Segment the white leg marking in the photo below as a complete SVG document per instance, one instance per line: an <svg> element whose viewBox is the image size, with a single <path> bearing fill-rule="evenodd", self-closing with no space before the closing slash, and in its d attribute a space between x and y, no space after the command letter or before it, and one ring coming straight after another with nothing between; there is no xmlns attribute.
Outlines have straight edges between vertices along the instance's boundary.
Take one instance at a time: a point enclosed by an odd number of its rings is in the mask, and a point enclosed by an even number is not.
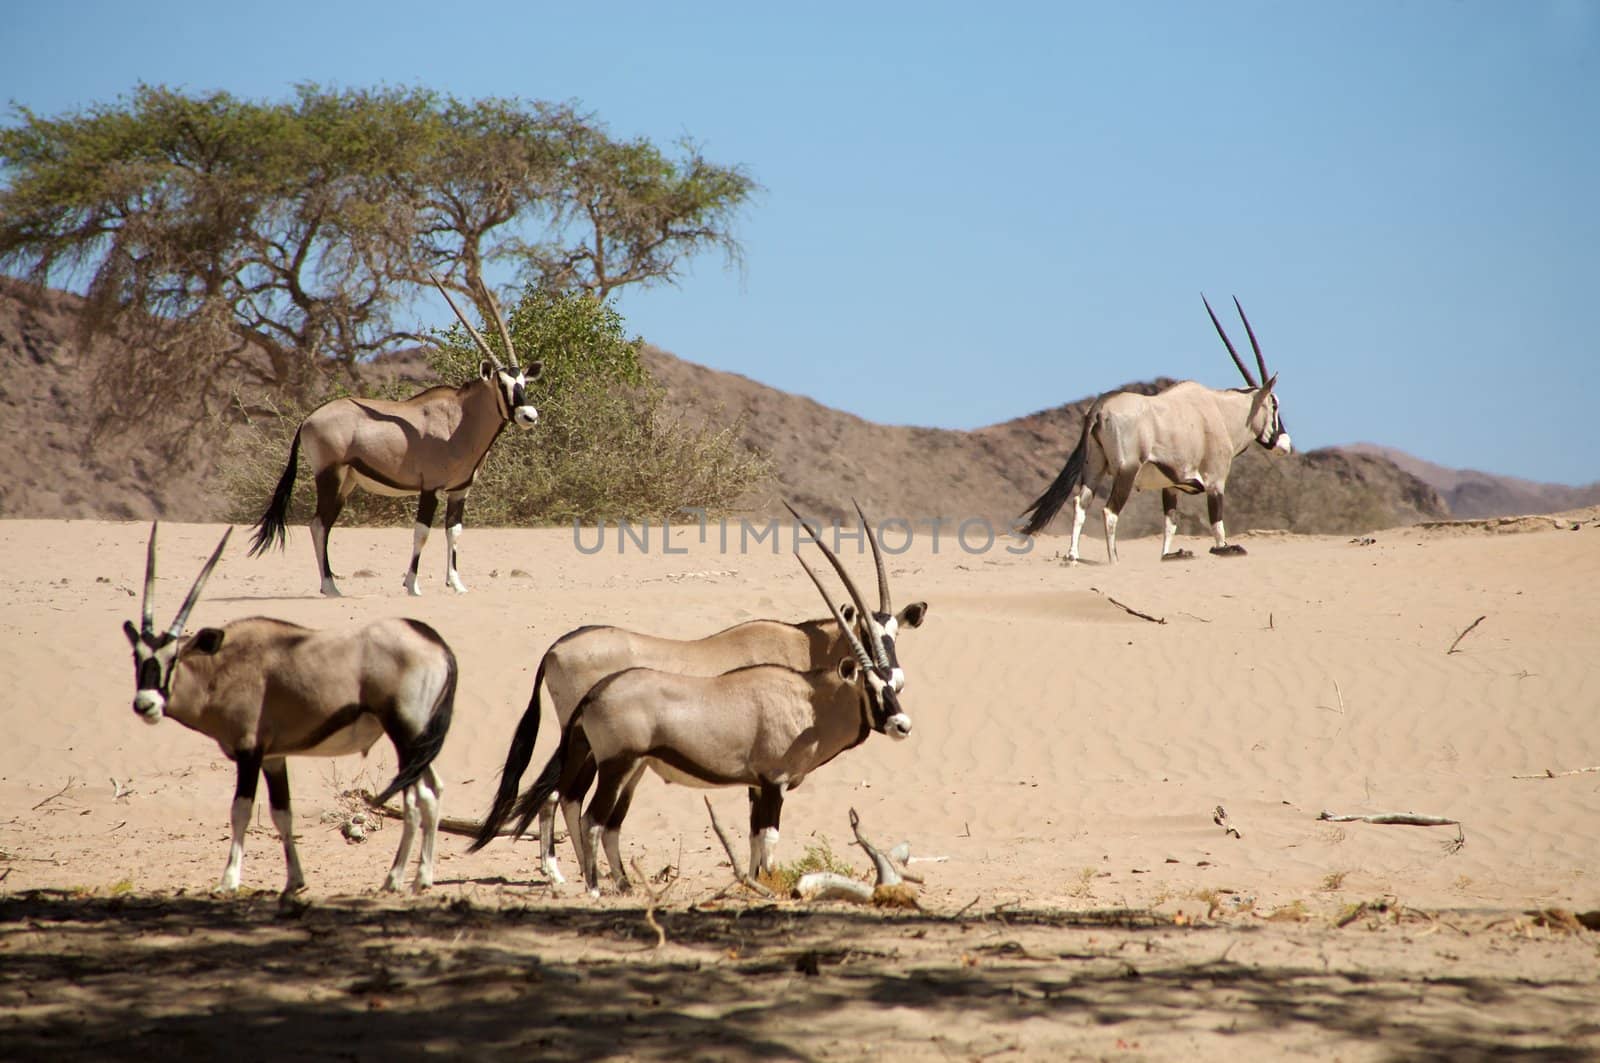
<svg viewBox="0 0 1600 1063"><path fill-rule="evenodd" d="M248 829L254 802L253 798L235 797L231 809L232 838L229 858L220 885L220 890L232 892L238 889L240 880L245 836Z"/></svg>
<svg viewBox="0 0 1600 1063"><path fill-rule="evenodd" d="M566 881L559 868L555 849L554 828L557 800L557 796L553 793L539 809L539 832L540 870L553 884L560 884ZM572 834L572 826L569 819L568 830Z"/></svg>
<svg viewBox="0 0 1600 1063"><path fill-rule="evenodd" d="M1226 546L1226 535L1223 521L1219 520L1212 524L1212 530L1214 537L1216 547Z"/></svg>
<svg viewBox="0 0 1600 1063"><path fill-rule="evenodd" d="M1177 525L1176 512L1165 514L1164 525L1164 534L1162 552L1163 556L1172 553L1172 547Z"/></svg>
<svg viewBox="0 0 1600 1063"><path fill-rule="evenodd" d="M758 873L774 871L776 867L775 855L779 839L779 830L773 826L761 830L762 842L761 865Z"/></svg>
<svg viewBox="0 0 1600 1063"><path fill-rule="evenodd" d="M287 872L287 880L284 893L295 893L305 888L305 881L293 835L292 808L278 809L274 808L271 813L273 822L283 843Z"/></svg>
<svg viewBox="0 0 1600 1063"><path fill-rule="evenodd" d="M446 580L451 589L458 593L466 593L467 589L462 582L455 565L458 540L463 530L461 522L446 527L447 551L447 573Z"/></svg>
<svg viewBox="0 0 1600 1063"><path fill-rule="evenodd" d="M1106 543L1109 561L1114 564L1117 560L1117 555L1115 538L1119 515L1106 508L1103 513Z"/></svg>
<svg viewBox="0 0 1600 1063"><path fill-rule="evenodd" d="M408 860L421 815L417 798L417 787L414 783L403 791L403 825L398 850L394 861L382 887L384 891L395 891L399 889L403 871Z"/></svg>
<svg viewBox="0 0 1600 1063"><path fill-rule="evenodd" d="M416 521L413 531L413 550L410 565L403 579L404 588L407 594L414 597L422 594L419 584L418 573L420 562L420 555L429 536L430 530L428 525Z"/></svg>
<svg viewBox="0 0 1600 1063"><path fill-rule="evenodd" d="M1088 514L1088 509L1092 499L1092 490L1085 484L1074 495L1074 514L1071 540L1068 557L1069 562L1076 562L1080 559L1079 548L1080 537Z"/></svg>
<svg viewBox="0 0 1600 1063"><path fill-rule="evenodd" d="M414 892L422 892L433 886L433 867L438 826L442 783L430 765L417 784L422 836L418 870L413 885Z"/></svg>

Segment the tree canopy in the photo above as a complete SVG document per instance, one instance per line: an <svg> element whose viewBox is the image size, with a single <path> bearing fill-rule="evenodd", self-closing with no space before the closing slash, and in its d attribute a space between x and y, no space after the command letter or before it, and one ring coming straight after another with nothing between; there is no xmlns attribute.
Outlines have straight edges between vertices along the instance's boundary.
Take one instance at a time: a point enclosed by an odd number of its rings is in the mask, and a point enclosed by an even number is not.
<svg viewBox="0 0 1600 1063"><path fill-rule="evenodd" d="M674 282L690 258L710 249L739 260L732 224L759 186L741 167L712 163L689 141L664 149L644 139L622 140L572 105L505 99L462 100L421 88L331 89L302 84L287 101L259 101L140 85L128 98L51 118L18 107L18 121L0 132L0 270L44 284L81 289L90 299L85 328L119 337L100 369L118 386L98 389L119 417L154 417L176 408L210 410L245 386L302 397L315 391L329 366L351 368L371 354L421 339L401 316L410 297L435 274L486 311L481 285L487 264L510 263L524 284L603 300L622 285Z"/></svg>

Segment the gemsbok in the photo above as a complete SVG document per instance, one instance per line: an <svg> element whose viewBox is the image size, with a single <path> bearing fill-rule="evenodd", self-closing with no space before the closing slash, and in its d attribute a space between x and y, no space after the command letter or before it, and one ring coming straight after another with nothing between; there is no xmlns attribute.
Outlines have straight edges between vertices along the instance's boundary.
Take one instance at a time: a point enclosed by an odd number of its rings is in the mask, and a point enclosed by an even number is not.
<svg viewBox="0 0 1600 1063"><path fill-rule="evenodd" d="M1203 296L1208 314L1248 386L1234 389L1212 389L1191 381L1180 382L1152 397L1121 391L1098 398L1086 415L1078 443L1058 476L1025 512L1020 534L1031 536L1042 530L1070 497L1075 505L1068 563L1078 562L1080 534L1097 486L1109 471L1113 482L1102 512L1109 562L1117 562L1116 537L1118 517L1134 490L1160 487L1164 514L1162 560L1181 560L1192 556L1187 550L1173 551L1179 492L1206 495L1214 544L1209 552L1219 556L1244 555L1244 547L1227 542L1223 516L1223 500L1232 461L1254 441L1267 450L1293 451L1290 436L1284 428L1275 389L1276 374L1269 375L1257 339L1238 301L1234 301L1249 336L1262 380L1257 383Z"/></svg>
<svg viewBox="0 0 1600 1063"><path fill-rule="evenodd" d="M404 815L399 848L383 887L397 890L419 825L422 832L421 856L413 887L419 891L431 887L442 785L432 765L445 739L452 713L458 672L455 654L432 627L412 619L385 619L349 632L327 633L264 617L242 619L184 636L183 627L232 532L230 527L198 576L170 626L163 632L155 631L153 593L156 564L156 525L151 525L140 627L123 624L134 653L137 688L132 708L150 725L168 717L213 740L237 766L230 855L219 887L230 892L239 886L244 840L253 809L258 776L266 777L272 819L283 845L287 869L286 894L302 889L305 882L294 841L286 757L364 754L385 733L395 746L399 770L376 801L403 793Z"/></svg>
<svg viewBox="0 0 1600 1063"><path fill-rule="evenodd" d="M457 570L457 545L463 526L466 499L488 451L507 423L531 430L538 418L537 410L527 402L526 387L543 369L537 360L525 368L502 364L486 340L462 312L436 277L433 281L485 356L477 378L461 386L435 386L401 401L348 397L331 400L307 415L295 434L286 465L268 507L257 525L249 555L257 556L273 545L284 547L286 522L302 446L316 486L316 508L309 527L323 595L338 596L339 592L328 555L328 538L349 494L358 486L379 495L418 496L412 556L402 584L411 596L421 595L417 568L442 493L446 500L447 585L457 593L466 591ZM482 296L493 313L508 358L516 358L510 332L494 297L480 281Z"/></svg>
<svg viewBox="0 0 1600 1063"><path fill-rule="evenodd" d="M564 729L581 698L601 679L634 666L687 675L713 676L754 664L782 665L800 671L831 667L855 654L837 620L829 618L792 623L768 619L747 621L699 639L681 640L643 634L612 626L582 626L558 638L541 658L529 703L511 743L495 800L469 850L478 851L496 837L513 814L521 816L514 834L521 835L538 815L541 871L553 882L564 882L555 854L554 833L555 792L537 804L527 795L518 803L517 792L532 755L540 724L541 689L547 689L557 723ZM900 630L921 626L929 605L924 601L913 602L895 613L878 538L858 504L856 510L872 550L879 592L878 610L858 612L853 604L842 605L842 619L870 649L875 661L887 664L897 693L905 683L896 648ZM861 594L817 529L795 514L844 582L853 600L861 601ZM563 810L569 833L582 865L583 841L579 830L577 802L572 801ZM540 777L552 782L559 765L553 757Z"/></svg>
<svg viewBox="0 0 1600 1063"><path fill-rule="evenodd" d="M741 786L757 791L752 810L751 876L772 868L784 795L833 758L863 742L874 731L904 740L913 726L900 706L892 670L868 650L808 565L795 555L817 587L850 647L851 654L832 666L802 670L775 664L755 664L715 676L693 676L636 667L602 678L582 699L565 725L555 761L556 779L541 778L528 796L534 809L555 789L564 803L581 800L592 776L595 791L581 817L579 856L589 894L599 896L598 850L603 847L618 891L631 888L620 854L620 829L646 767L668 782L707 788Z"/></svg>

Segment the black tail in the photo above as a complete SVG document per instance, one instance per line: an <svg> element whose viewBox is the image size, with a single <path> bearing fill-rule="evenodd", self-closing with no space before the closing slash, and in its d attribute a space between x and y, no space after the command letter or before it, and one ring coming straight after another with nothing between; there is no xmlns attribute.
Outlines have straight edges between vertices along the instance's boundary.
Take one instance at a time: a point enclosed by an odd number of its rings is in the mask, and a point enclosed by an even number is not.
<svg viewBox="0 0 1600 1063"><path fill-rule="evenodd" d="M422 730L414 736L404 737L390 731L391 738L395 743L399 768L396 776L374 800L379 805L413 784L420 778L442 749L451 722L458 677L458 665L454 654L433 629L413 619L410 625L443 649L448 663L446 681Z"/></svg>
<svg viewBox="0 0 1600 1063"><path fill-rule="evenodd" d="M549 657L548 652L538 667L530 701L516 728L501 775L499 786L493 803L467 852L476 852L498 836L507 819L512 813L521 779L531 759L540 727L541 690ZM541 782L552 771L548 765L540 777Z"/></svg>
<svg viewBox="0 0 1600 1063"><path fill-rule="evenodd" d="M292 442L286 466L280 478L268 507L258 523L249 553L253 557L259 555L273 545L284 548L287 516L297 472L300 433L298 429Z"/></svg>
<svg viewBox="0 0 1600 1063"><path fill-rule="evenodd" d="M1028 520L1019 530L1021 535L1032 536L1042 530L1072 496L1082 481L1086 460L1090 433L1099 418L1100 406L1097 401L1086 414L1080 440L1061 471L1045 491L1022 514Z"/></svg>

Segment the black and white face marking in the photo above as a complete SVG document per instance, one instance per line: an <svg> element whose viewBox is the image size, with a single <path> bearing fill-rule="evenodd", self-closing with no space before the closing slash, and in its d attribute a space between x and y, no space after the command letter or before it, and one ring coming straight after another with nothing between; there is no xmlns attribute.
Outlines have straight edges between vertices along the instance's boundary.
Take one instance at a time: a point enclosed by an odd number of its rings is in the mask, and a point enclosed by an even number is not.
<svg viewBox="0 0 1600 1063"><path fill-rule="evenodd" d="M485 360L480 364L480 373L483 379L492 383L496 389L497 404L504 420L524 429L533 428L538 419L538 410L527 400L527 384L538 377L542 371L542 362L536 362L525 369L516 367L500 368Z"/></svg>
<svg viewBox="0 0 1600 1063"><path fill-rule="evenodd" d="M137 715L147 723L154 725L162 719L169 695L173 672L179 649L179 640L168 633L141 632L130 622L124 622L124 631L132 645L136 672L136 692L132 706Z"/></svg>
<svg viewBox="0 0 1600 1063"><path fill-rule="evenodd" d="M1281 419L1279 400L1274 392L1267 397L1269 415L1266 427L1257 440L1258 444L1269 450L1281 450L1287 453L1292 453L1292 443Z"/></svg>
<svg viewBox="0 0 1600 1063"><path fill-rule="evenodd" d="M919 627L926 614L927 606L926 602L916 602L902 609L899 614L875 612L870 615L871 630L862 630L863 641L870 646L873 642L869 636L874 632L883 646L891 685L896 694L904 690L905 680L904 669L899 665L896 642L901 623L909 627Z"/></svg>
<svg viewBox="0 0 1600 1063"><path fill-rule="evenodd" d="M863 670L873 719L872 728L897 740L902 740L909 736L912 726L910 719L902 710L898 700L895 675L900 669L878 668ZM898 678L903 687L903 673Z"/></svg>

